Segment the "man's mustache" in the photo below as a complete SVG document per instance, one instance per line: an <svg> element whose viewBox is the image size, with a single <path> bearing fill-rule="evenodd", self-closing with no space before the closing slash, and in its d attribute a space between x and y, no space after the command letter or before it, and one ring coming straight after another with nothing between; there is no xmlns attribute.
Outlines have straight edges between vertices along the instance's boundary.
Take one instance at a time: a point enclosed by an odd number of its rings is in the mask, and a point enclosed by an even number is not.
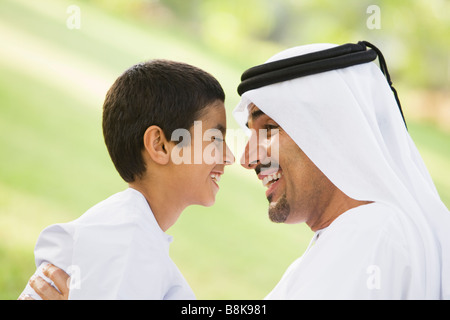
<svg viewBox="0 0 450 320"><path fill-rule="evenodd" d="M263 169L272 168L280 168L280 166L277 162L271 161L269 163L265 164L261 164L261 163L256 166L254 170L255 170L257 176Z"/></svg>

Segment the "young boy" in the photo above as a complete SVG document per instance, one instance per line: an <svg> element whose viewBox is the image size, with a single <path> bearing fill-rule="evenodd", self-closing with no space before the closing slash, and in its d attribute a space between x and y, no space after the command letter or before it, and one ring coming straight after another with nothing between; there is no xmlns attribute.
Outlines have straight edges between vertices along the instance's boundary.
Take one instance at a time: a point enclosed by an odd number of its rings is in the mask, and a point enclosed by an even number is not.
<svg viewBox="0 0 450 320"><path fill-rule="evenodd" d="M42 269L50 263L72 275L69 299L195 299L194 294L178 269L169 256L169 245L172 239L164 232L172 226L186 207L193 204L209 206L214 203L220 177L224 172L224 166L234 162L234 158L223 140L226 129L226 120L224 104L225 95L218 81L209 74L197 68L186 64L163 60L154 60L132 66L118 78L107 93L103 108L103 132L106 146L117 171L128 184L129 188L110 197L91 208L75 221L49 226L39 236L35 250L36 272L33 277L40 276L49 281L43 274ZM196 158L211 148L215 150L213 158L206 161L188 161ZM189 133L180 144L170 138L177 130ZM28 295L35 299L41 299L28 284L21 296ZM194 122L201 125L201 131L193 129ZM194 141L202 141L193 150ZM184 161L178 161L181 154Z"/></svg>

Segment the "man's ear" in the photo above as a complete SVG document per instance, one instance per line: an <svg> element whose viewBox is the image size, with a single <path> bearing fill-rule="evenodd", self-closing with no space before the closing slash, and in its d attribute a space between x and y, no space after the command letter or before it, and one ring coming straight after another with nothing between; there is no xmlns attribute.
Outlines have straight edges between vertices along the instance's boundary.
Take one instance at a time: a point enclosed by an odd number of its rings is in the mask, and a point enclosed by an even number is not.
<svg viewBox="0 0 450 320"><path fill-rule="evenodd" d="M149 127L148 127L143 136L145 150L148 156L155 162L161 165L165 165L169 162L170 158L170 154L169 141L167 141L163 131L160 127L154 125Z"/></svg>

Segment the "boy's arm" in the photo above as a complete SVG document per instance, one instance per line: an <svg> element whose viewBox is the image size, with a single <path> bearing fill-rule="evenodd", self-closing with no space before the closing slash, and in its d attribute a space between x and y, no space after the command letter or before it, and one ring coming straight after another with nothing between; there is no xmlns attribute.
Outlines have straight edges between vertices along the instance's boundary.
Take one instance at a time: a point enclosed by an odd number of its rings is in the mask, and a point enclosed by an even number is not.
<svg viewBox="0 0 450 320"><path fill-rule="evenodd" d="M57 289L41 277L36 275L30 279L29 284L34 291L44 300L68 300L70 279L69 275L62 270L53 265L49 264L42 269L43 274L48 278L52 280ZM26 294L22 294L18 300L34 300L32 297Z"/></svg>
<svg viewBox="0 0 450 320"><path fill-rule="evenodd" d="M34 274L30 279L19 298L20 300L29 299L40 300L41 298L32 287L31 284L35 279L40 279L37 284L41 283L41 280L48 282L50 286L55 284L46 275L44 272L52 272L52 268L46 270L49 263L56 265L64 270L71 270L68 266L71 262L71 258L73 249L73 227L69 224L55 224L44 229L40 234L37 241L34 252L35 256L35 261L37 268Z"/></svg>
<svg viewBox="0 0 450 320"><path fill-rule="evenodd" d="M165 285L168 275L166 264L162 263L161 250L157 241L150 241L137 236L136 228L132 226L125 228L120 225L120 230L110 227L102 230L102 237L98 237L98 228L83 228L78 230L78 237L69 250L60 250L51 255L51 259L43 262L46 264L51 261L54 266L45 271L52 277L48 277L41 271L37 272L39 277L33 278L23 293L28 294L34 299L69 299L97 299L163 299L167 289ZM71 266L61 269L55 267L55 265L61 266L66 261L70 261L65 264L76 262L76 270L69 271ZM72 275L73 287L69 294L69 286L66 282L69 276L65 275L64 271ZM39 257L49 257L48 250L40 250ZM81 287L81 270L90 270L83 276L83 283ZM52 280L63 296L52 288ZM71 254L64 261L58 256ZM36 259L37 263L43 264L42 259ZM137 275L146 274L143 279ZM114 267L111 266L110 261L114 261Z"/></svg>

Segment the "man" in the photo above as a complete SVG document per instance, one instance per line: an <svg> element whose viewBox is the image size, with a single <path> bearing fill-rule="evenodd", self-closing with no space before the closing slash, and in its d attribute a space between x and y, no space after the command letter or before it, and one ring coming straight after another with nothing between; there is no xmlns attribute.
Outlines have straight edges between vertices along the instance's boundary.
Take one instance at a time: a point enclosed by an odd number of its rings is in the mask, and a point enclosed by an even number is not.
<svg viewBox="0 0 450 320"><path fill-rule="evenodd" d="M268 188L266 195L269 201L269 216L274 222L296 223L305 222L316 233L311 244L302 257L293 263L267 298L278 299L450 299L450 214L441 200L416 148L407 131L396 92L392 87L386 65L380 51L367 42L338 46L322 44L298 47L281 52L262 65L246 71L238 91L243 97L234 114L242 125L246 122L253 135L259 135L260 129L275 129L266 142L255 146L247 145L241 162L246 168L255 170L258 176ZM380 60L380 68L371 62L378 56ZM273 156L271 151L279 147L279 156ZM268 163L266 157L270 158L271 166L261 164ZM280 165L274 170L273 161Z"/></svg>
<svg viewBox="0 0 450 320"><path fill-rule="evenodd" d="M407 131L397 96L392 87L383 57L378 49L367 50L368 42L341 46L322 44L292 48L275 55L264 64L247 70L238 89L243 98L234 113L238 122L252 130L249 142L264 135L264 143L247 144L241 162L245 168L254 170L267 189L266 194L269 201L269 218L275 222L294 223L305 222L315 233L306 252L289 267L278 284L266 298L271 299L450 299L450 214L440 199L422 160ZM380 68L371 62L378 56L380 60Z"/></svg>

